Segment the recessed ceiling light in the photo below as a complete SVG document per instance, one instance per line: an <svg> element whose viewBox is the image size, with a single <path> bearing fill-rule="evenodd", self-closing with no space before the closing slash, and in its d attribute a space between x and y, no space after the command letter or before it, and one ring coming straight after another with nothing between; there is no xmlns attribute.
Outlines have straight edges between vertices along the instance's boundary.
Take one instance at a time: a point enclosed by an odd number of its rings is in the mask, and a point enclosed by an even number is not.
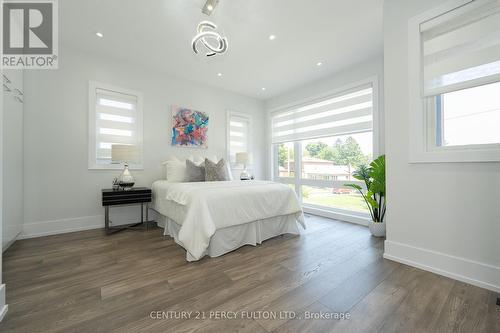
<svg viewBox="0 0 500 333"><path fill-rule="evenodd" d="M100 37L101 39L103 36L104 35L100 32L96 32L96 36Z"/></svg>
<svg viewBox="0 0 500 333"><path fill-rule="evenodd" d="M217 72L217 75L218 77L222 77L223 74L219 72L218 74Z"/></svg>
<svg viewBox="0 0 500 333"><path fill-rule="evenodd" d="M266 88L264 87L261 88L262 91L266 91Z"/></svg>
<svg viewBox="0 0 500 333"><path fill-rule="evenodd" d="M321 66L324 64L321 62L317 62L316 66L317 64L317 66Z"/></svg>
<svg viewBox="0 0 500 333"><path fill-rule="evenodd" d="M275 40L276 38L276 36L272 34L272 35L269 36L269 40Z"/></svg>
<svg viewBox="0 0 500 333"><path fill-rule="evenodd" d="M209 4L208 6L207 4L207 9L208 11L212 11L213 10L213 6Z"/></svg>

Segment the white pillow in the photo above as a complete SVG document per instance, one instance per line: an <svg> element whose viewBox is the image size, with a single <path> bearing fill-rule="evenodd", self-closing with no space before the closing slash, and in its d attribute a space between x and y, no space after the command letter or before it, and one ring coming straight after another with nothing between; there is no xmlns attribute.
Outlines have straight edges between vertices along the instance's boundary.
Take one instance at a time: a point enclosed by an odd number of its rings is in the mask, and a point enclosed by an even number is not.
<svg viewBox="0 0 500 333"><path fill-rule="evenodd" d="M171 182L183 182L187 181L187 172L185 160L181 160L175 156L171 156L165 161L161 163L164 165L166 170L166 174L165 175L167 180ZM193 159L190 156L189 159Z"/></svg>
<svg viewBox="0 0 500 333"><path fill-rule="evenodd" d="M164 164L166 168L166 179L171 182L183 182L187 181L187 174L186 165L185 161L175 160L169 160L162 163Z"/></svg>
<svg viewBox="0 0 500 333"><path fill-rule="evenodd" d="M227 173L229 177L229 180L232 181L234 180L233 173L231 169L230 164L228 161L226 161Z"/></svg>

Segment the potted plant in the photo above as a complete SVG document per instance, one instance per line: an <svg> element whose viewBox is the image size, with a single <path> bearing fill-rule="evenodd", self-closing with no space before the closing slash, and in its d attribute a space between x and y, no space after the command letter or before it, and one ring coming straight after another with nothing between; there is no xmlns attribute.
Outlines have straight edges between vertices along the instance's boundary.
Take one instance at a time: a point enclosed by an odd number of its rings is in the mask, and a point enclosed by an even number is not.
<svg viewBox="0 0 500 333"><path fill-rule="evenodd" d="M386 227L385 224L386 202L385 164L385 155L382 155L371 162L369 166L365 165L359 166L353 173L353 177L364 182L367 190L365 193L360 185L356 184L345 184L345 186L355 189L362 195L366 203L370 213L372 221L369 222L369 228L373 236L380 237L385 236Z"/></svg>

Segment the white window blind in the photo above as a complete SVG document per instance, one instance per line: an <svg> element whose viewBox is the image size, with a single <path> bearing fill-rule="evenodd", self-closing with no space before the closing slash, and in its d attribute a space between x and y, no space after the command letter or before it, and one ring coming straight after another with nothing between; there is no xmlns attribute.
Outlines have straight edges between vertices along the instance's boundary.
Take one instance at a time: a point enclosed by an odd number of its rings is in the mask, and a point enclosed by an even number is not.
<svg viewBox="0 0 500 333"><path fill-rule="evenodd" d="M243 152L250 152L249 142L250 128L250 121L249 117L229 113L229 122L228 126L229 130L229 138L228 142L229 146L229 157L232 164L236 164L235 157L236 153Z"/></svg>
<svg viewBox="0 0 500 333"><path fill-rule="evenodd" d="M424 96L432 96L494 82L500 81L500 0L474 0L460 7L420 24L420 29L423 57L423 87L422 91Z"/></svg>
<svg viewBox="0 0 500 333"><path fill-rule="evenodd" d="M118 144L133 145L137 147L141 157L142 141L142 113L139 93L136 94L123 89L110 87L92 82L90 84L90 100L91 105L90 112L91 121L90 128L90 155L89 168L96 168L112 166L111 153L112 145ZM137 166L143 163L138 161Z"/></svg>
<svg viewBox="0 0 500 333"><path fill-rule="evenodd" d="M317 101L298 107L274 113L272 116L272 143L278 143L331 136L371 131L373 128L373 89L371 84L353 89L338 95Z"/></svg>

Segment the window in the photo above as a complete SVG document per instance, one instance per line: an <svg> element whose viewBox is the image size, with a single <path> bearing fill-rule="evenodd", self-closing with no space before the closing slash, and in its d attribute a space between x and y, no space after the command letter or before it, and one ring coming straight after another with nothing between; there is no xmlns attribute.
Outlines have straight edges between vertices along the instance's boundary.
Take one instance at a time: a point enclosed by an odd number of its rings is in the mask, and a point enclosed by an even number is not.
<svg viewBox="0 0 500 333"><path fill-rule="evenodd" d="M356 166L363 164L368 164L372 161L373 151L373 130L367 132L315 139L305 140L301 141L302 156L301 161L301 165L302 179L332 180L347 181L354 180L351 176Z"/></svg>
<svg viewBox="0 0 500 333"><path fill-rule="evenodd" d="M277 145L278 177L284 177L291 178L295 177L294 149L294 145L291 141L287 143L281 143Z"/></svg>
<svg viewBox="0 0 500 333"><path fill-rule="evenodd" d="M457 91L439 95L436 99L435 140L432 141L435 147L448 147L472 145L483 145L496 144L500 143L500 132L498 128L500 124L500 82Z"/></svg>
<svg viewBox="0 0 500 333"><path fill-rule="evenodd" d="M319 187L309 186L302 186L301 192L302 194L302 202L307 206L325 208L335 210L341 209L342 210L351 211L355 213L360 213L369 214L368 208L367 208L363 198L358 192L348 188Z"/></svg>
<svg viewBox="0 0 500 333"><path fill-rule="evenodd" d="M418 16L410 21L410 67L411 119L410 134L411 138L410 155L413 162L500 161L500 135L496 126L500 122L500 2L496 0L457 1L453 4L448 4Z"/></svg>
<svg viewBox="0 0 500 333"><path fill-rule="evenodd" d="M376 146L376 133L374 126L375 114L374 109L374 94L376 94L376 79L367 82L321 99L313 100L295 107L276 110L271 116L274 180L293 186L306 211L315 212L321 211L346 220L357 220L367 218L369 213L361 196L344 184L349 183L364 185L351 176L358 165L371 163Z"/></svg>
<svg viewBox="0 0 500 333"><path fill-rule="evenodd" d="M228 121L227 127L228 131L227 135L228 139L228 157L230 162L233 169L242 169L244 166L236 164L236 153L244 152L251 153L250 133L251 127L251 117L248 115L235 112L231 111L228 111L227 119Z"/></svg>
<svg viewBox="0 0 500 333"><path fill-rule="evenodd" d="M142 95L139 93L107 85L94 82L90 82L89 87L89 169L121 169L123 166L117 163L113 163L111 156L111 149L113 144L128 145L133 145L138 148L140 161L129 166L136 169L142 168Z"/></svg>

